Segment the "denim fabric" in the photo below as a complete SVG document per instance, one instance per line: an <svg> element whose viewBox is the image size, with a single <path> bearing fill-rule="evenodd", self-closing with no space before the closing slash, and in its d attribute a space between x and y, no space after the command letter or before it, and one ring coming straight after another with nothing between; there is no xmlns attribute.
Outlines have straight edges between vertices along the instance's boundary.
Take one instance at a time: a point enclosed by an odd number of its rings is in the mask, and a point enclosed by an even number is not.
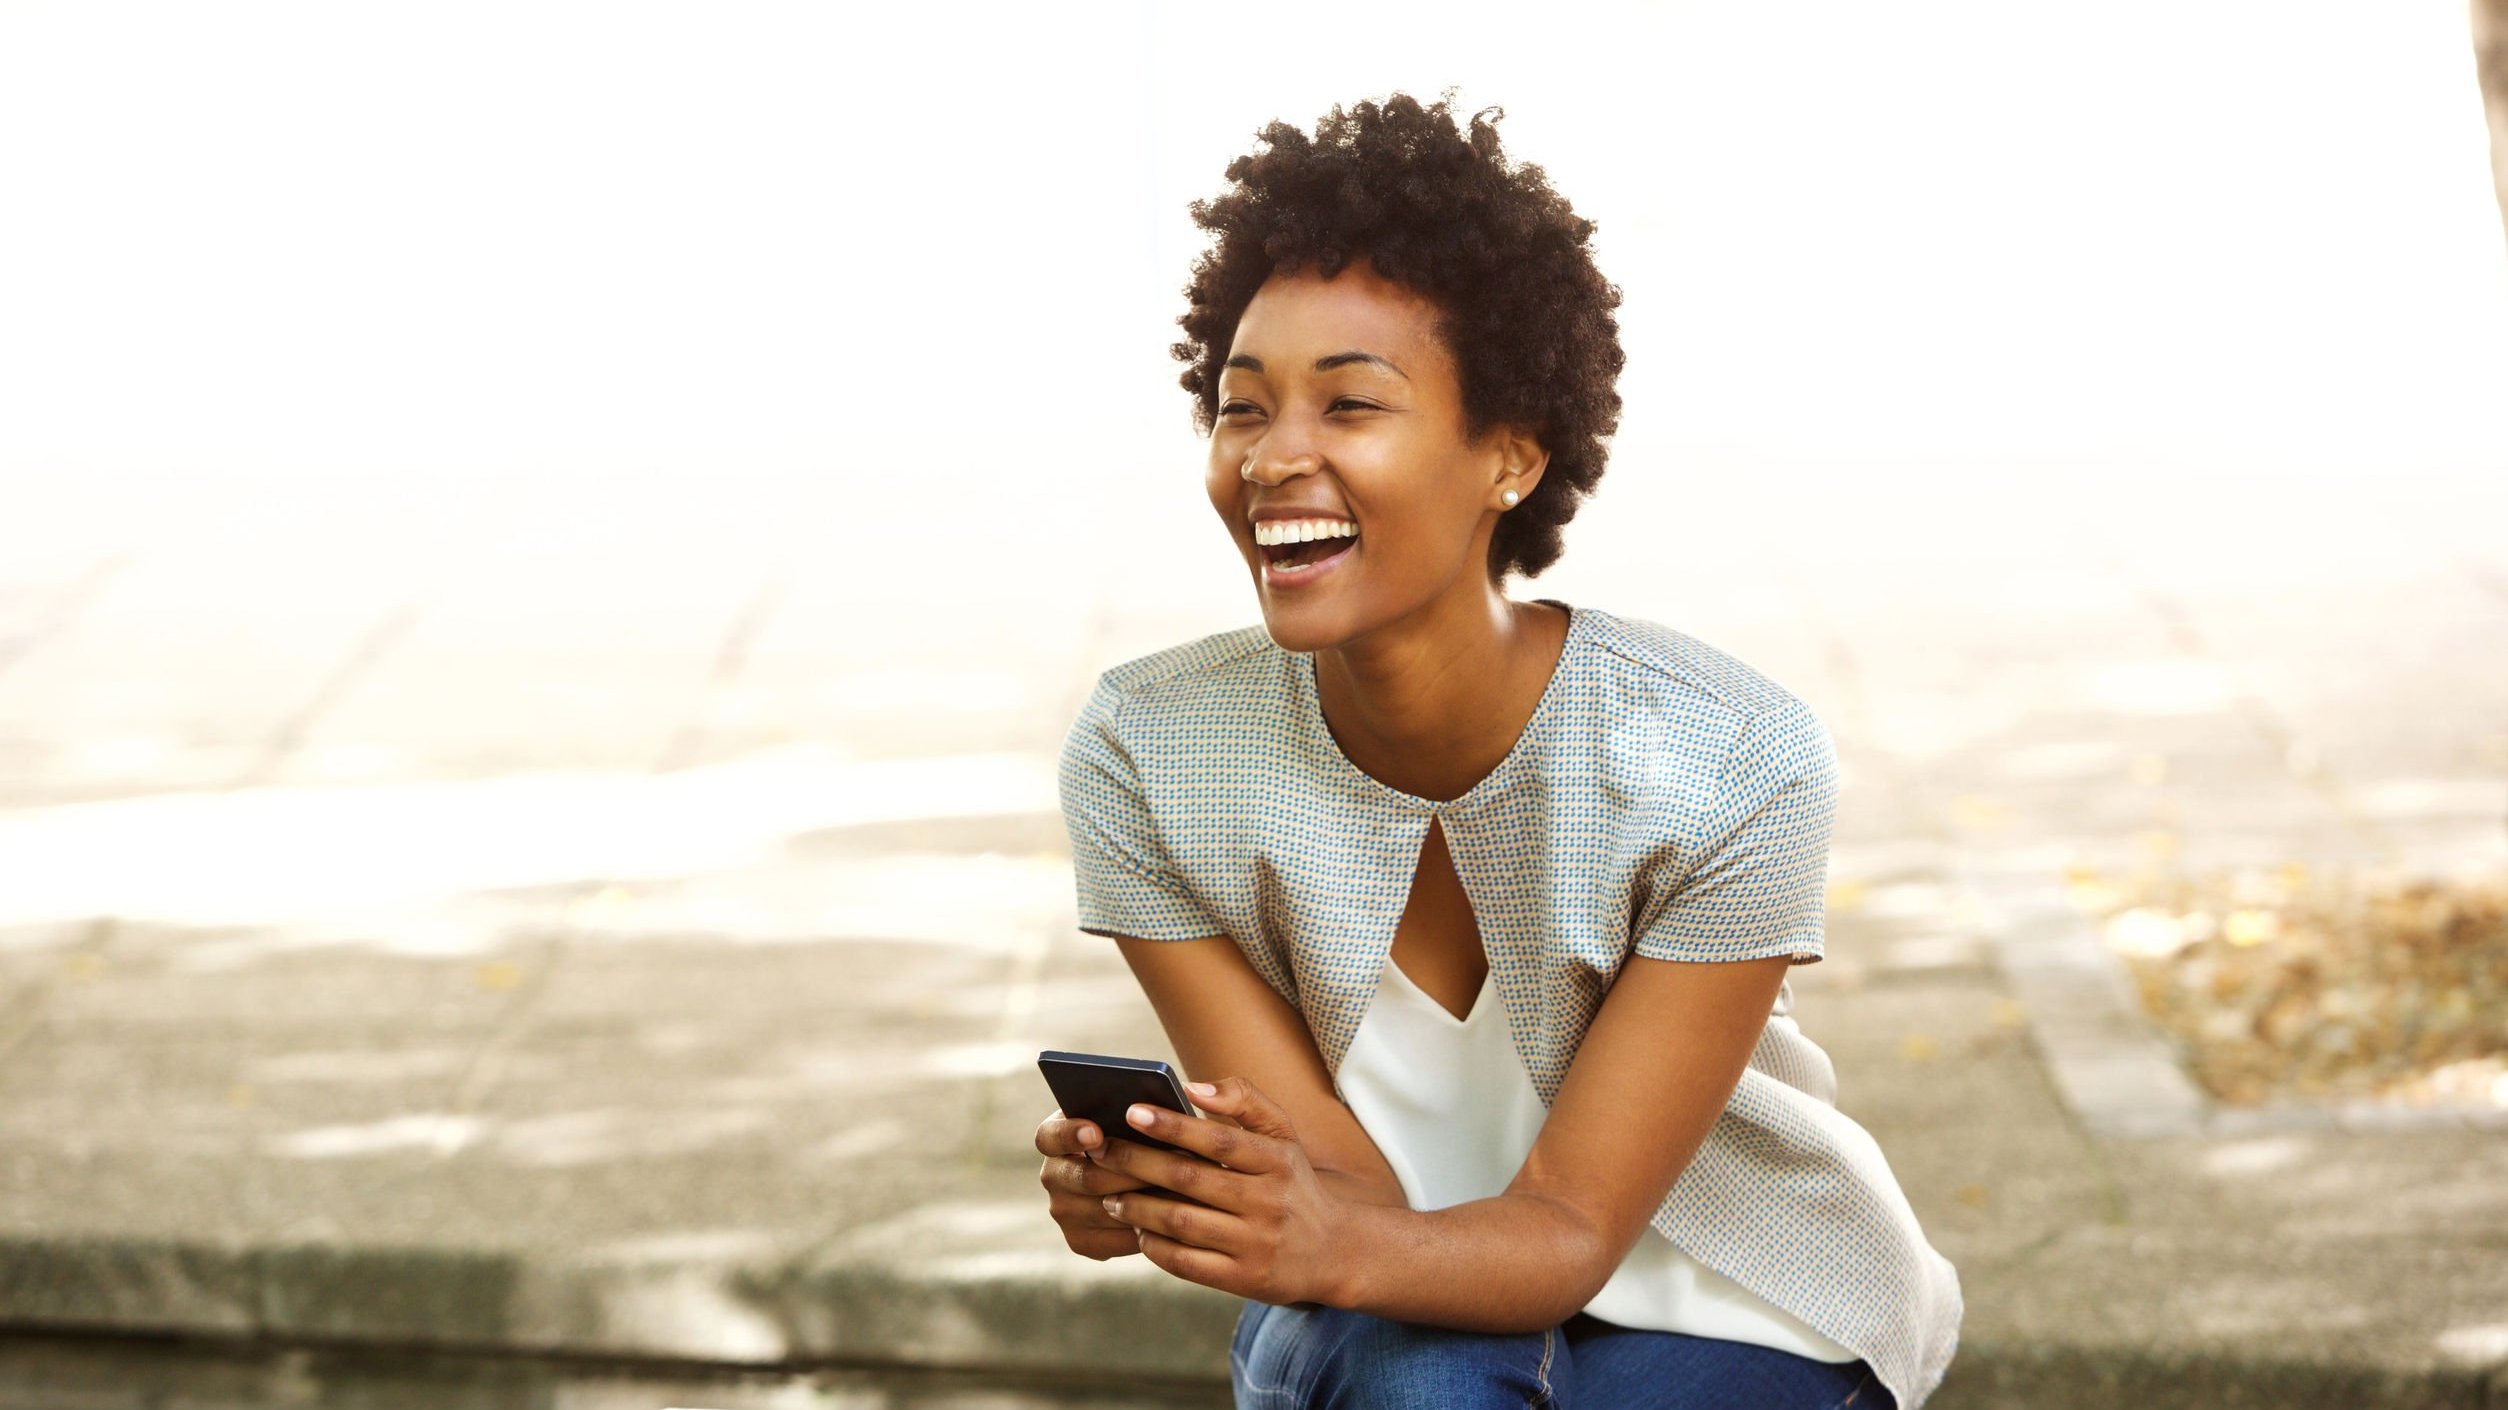
<svg viewBox="0 0 2508 1410"><path fill-rule="evenodd" d="M1248 1301L1240 1312L1230 1353L1236 1410L1478 1410L1491 1407L1579 1410L1896 1410L1894 1399L1866 1362L1831 1363L1749 1343L1616 1326L1582 1313L1540 1334L1482 1334L1430 1327L1310 1304L1278 1306Z"/></svg>

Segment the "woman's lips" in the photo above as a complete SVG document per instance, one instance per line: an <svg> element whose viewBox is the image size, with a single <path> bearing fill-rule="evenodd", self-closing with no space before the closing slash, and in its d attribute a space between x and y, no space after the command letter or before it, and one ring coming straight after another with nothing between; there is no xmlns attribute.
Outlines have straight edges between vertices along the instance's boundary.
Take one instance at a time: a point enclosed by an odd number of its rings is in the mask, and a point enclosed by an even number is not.
<svg viewBox="0 0 2508 1410"><path fill-rule="evenodd" d="M1265 556L1261 561L1262 582L1265 587L1284 588L1308 586L1334 571L1356 553L1359 540L1356 536L1338 541L1346 546L1328 556L1302 566L1290 567L1275 563Z"/></svg>

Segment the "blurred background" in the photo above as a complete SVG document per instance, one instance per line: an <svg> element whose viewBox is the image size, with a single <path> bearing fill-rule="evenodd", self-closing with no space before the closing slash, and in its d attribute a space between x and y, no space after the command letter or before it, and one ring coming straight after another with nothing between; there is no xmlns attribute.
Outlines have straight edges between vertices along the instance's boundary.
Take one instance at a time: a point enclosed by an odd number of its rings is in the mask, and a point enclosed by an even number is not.
<svg viewBox="0 0 2508 1410"><path fill-rule="evenodd" d="M286 1346L590 1352L715 1369L910 1354L918 1364L1048 1365L1062 1342L982 1303L986 1287L1157 1299L1173 1283L1062 1253L1032 1185L1038 1047L1166 1051L1111 950L1076 933L1052 764L1094 674L1146 650L1260 620L1251 582L1210 506L1173 342L1202 198L1263 125L1398 90L1505 108L1501 136L1593 219L1630 354L1611 469L1534 595L1661 621L1739 655L1811 702L1838 737L1847 791L1831 876L1832 958L1794 981L1833 990L1845 1110L1874 1126L1947 1254L2053 1237L1995 1202L2004 1171L1927 1165L1931 1116L1885 1103L1886 1072L1935 1082L1962 1014L1980 1053L2036 1067L2068 1132L2169 1132L2443 1130L2447 1178L2494 1177L2508 1073L2508 256L2508 20L2494 3L2341 4L1368 6L236 5L0 5L0 1243L9 1249L0 1386L136 1385L131 1337L210 1337L251 1404ZM2468 1375L2508 1361L2508 1303L2428 1312L2416 1354ZM900 1327L842 1309L918 1305L897 1265L946 1246L952 1312ZM1211 1364L1151 1367L1207 1396ZM2238 1169L2315 1167L2287 1144ZM159 1341L148 1375L202 1374ZM824 1376L774 1393L835 1404Z"/></svg>

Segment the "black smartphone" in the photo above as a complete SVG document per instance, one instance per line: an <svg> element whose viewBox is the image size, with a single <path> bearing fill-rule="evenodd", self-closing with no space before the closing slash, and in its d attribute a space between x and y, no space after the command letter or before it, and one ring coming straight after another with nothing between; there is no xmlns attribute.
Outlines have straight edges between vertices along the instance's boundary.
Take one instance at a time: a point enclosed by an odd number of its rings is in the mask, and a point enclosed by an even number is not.
<svg viewBox="0 0 2508 1410"><path fill-rule="evenodd" d="M1039 1066L1065 1117L1093 1122L1106 1140L1127 1139L1158 1149L1182 1152L1182 1148L1139 1131L1126 1119L1125 1112L1135 1103L1162 1107L1187 1115L1196 1115L1173 1068L1163 1061L1054 1050L1040 1052Z"/></svg>

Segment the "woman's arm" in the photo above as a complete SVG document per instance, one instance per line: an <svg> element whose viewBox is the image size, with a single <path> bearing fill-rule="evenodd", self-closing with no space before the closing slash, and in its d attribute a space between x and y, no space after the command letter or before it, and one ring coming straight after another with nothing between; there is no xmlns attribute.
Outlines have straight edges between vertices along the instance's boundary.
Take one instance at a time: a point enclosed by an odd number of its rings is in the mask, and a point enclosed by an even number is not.
<svg viewBox="0 0 2508 1410"><path fill-rule="evenodd" d="M1301 1015L1258 974L1230 938L1224 936L1190 941L1151 941L1118 936L1117 943L1160 1020L1189 1078L1208 1082L1231 1075L1247 1078L1279 1104L1293 1121L1310 1164L1328 1191L1346 1201L1407 1211L1408 1201L1390 1165L1351 1111L1334 1092L1331 1076Z"/></svg>
<svg viewBox="0 0 2508 1410"><path fill-rule="evenodd" d="M1625 962L1582 1042L1527 1159L1505 1191L1494 1197L1425 1212L1352 1210L1344 1223L1348 1254L1336 1305L1385 1317L1468 1330L1508 1332L1539 1330L1565 1320L1595 1296L1630 1250L1719 1117L1761 1036L1792 960L1778 955L1741 962L1675 962L1632 956Z"/></svg>
<svg viewBox="0 0 2508 1410"><path fill-rule="evenodd" d="M1229 1168L1135 1145L1114 1154L1117 1170L1204 1201L1210 1209L1139 1193L1114 1196L1108 1212L1144 1231L1143 1250L1162 1268L1193 1281L1272 1303L1310 1300L1390 1318L1472 1331L1523 1332L1554 1326L1589 1303L1630 1249L1725 1107L1772 1010L1790 955L1736 961L1686 962L1631 956L1615 979L1517 1176L1500 1195L1431 1211L1343 1200L1303 1174L1307 1116L1267 1099L1261 1083L1226 1083L1203 1104L1234 1127L1140 1107L1147 1133L1184 1145ZM1214 1011L1201 1019L1213 1034L1230 1026Z"/></svg>

